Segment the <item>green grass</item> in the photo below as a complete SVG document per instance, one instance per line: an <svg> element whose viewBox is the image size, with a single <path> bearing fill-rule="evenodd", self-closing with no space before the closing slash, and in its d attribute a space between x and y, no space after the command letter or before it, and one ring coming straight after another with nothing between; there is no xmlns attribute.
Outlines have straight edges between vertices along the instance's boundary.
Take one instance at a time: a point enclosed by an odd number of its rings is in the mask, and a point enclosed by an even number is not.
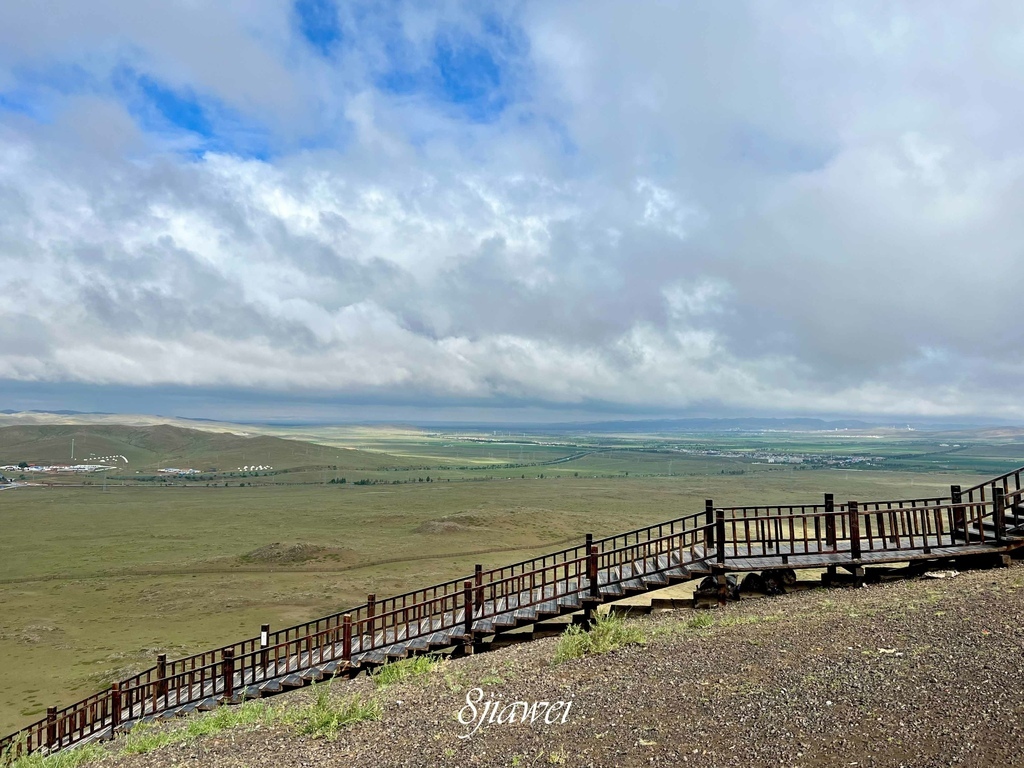
<svg viewBox="0 0 1024 768"><path fill-rule="evenodd" d="M295 460L343 465L346 448L360 449L378 464L347 475L348 485L223 488L188 487L32 488L4 491L0 503L0 659L4 659L5 687L0 693L0 736L41 717L47 706L71 703L153 664L158 652L177 657L255 635L264 621L276 629L362 603L371 591L379 598L472 573L475 562L490 568L538 555L592 532L599 537L703 510L706 497L722 504L816 502L826 490L840 499L899 498L946 493L950 483L971 482L972 475L884 471L796 471L790 467L744 464L742 460L635 450L668 442L708 445L835 449L825 440L783 436L767 438L709 437L592 436L555 439L580 445L541 445L537 436L490 444L403 430L328 429L323 436L296 431L293 436L335 441L334 448L290 443L280 448L299 452ZM547 461L579 451L579 446L612 448L575 461L516 471L493 468L506 460ZM214 444L204 437L179 449L159 435L156 444L136 445L139 452L154 447L181 457ZM356 477L404 478L428 475L443 482L353 486ZM898 455L905 442L859 441L879 454ZM916 454L931 449L928 445L905 443ZM742 477L719 474L742 465ZM51 436L59 448L70 433Z"/></svg>
<svg viewBox="0 0 1024 768"><path fill-rule="evenodd" d="M379 719L383 709L378 701L354 696L338 699L332 696L331 683L320 683L313 686L314 700L304 705L274 706L264 701L247 702L237 706L223 706L214 711L193 716L183 724L139 724L106 748L93 744L47 756L36 754L15 760L0 755L0 768L72 768L101 758L109 754L134 755L147 754L173 744L188 743L236 728L249 729L260 726L282 725L300 734L320 738L334 739L343 727L362 721Z"/></svg>
<svg viewBox="0 0 1024 768"><path fill-rule="evenodd" d="M645 644L646 637L642 629L637 625L620 617L609 613L596 615L591 629L587 630L578 625L571 626L559 638L554 657L554 663L558 664L585 656L606 653L630 645Z"/></svg>
<svg viewBox="0 0 1024 768"><path fill-rule="evenodd" d="M379 690L394 684L428 675L440 665L441 661L427 656L414 657L386 664L376 669L372 674L373 683Z"/></svg>
<svg viewBox="0 0 1024 768"><path fill-rule="evenodd" d="M687 627L691 629L701 629L711 627L714 623L714 618L709 612L698 612L687 621Z"/></svg>
<svg viewBox="0 0 1024 768"><path fill-rule="evenodd" d="M238 706L223 706L209 713L204 713L189 719L183 727L170 729L151 724L136 725L120 742L120 752L127 754L144 754L169 744L189 741L216 734L228 729L239 727L249 728L259 725L270 725L281 721L281 708L272 706L265 701L251 701Z"/></svg>
<svg viewBox="0 0 1024 768"><path fill-rule="evenodd" d="M380 719L383 710L380 702L374 699L363 700L358 694L339 699L332 696L330 685L321 683L315 686L315 701L305 707L288 713L286 717L298 733L316 738L335 739L342 728L363 721Z"/></svg>
<svg viewBox="0 0 1024 768"><path fill-rule="evenodd" d="M0 768L73 768L97 760L106 754L105 749L98 744L91 744L45 756L38 753L15 759L9 754L0 756Z"/></svg>

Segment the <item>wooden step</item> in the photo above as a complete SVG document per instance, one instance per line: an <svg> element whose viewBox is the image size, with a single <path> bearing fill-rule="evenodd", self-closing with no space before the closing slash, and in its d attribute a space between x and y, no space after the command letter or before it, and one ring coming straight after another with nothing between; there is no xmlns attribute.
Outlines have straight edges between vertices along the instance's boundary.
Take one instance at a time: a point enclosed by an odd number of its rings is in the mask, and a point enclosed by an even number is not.
<svg viewBox="0 0 1024 768"><path fill-rule="evenodd" d="M642 577L642 581L650 587L655 588L662 586L666 586L668 584L668 580L663 574L650 574Z"/></svg>
<svg viewBox="0 0 1024 768"><path fill-rule="evenodd" d="M404 659L408 656L408 650L406 644L397 644L390 646L386 649L385 654L389 661Z"/></svg>
<svg viewBox="0 0 1024 768"><path fill-rule="evenodd" d="M517 622L532 622L537 620L537 612L532 608L519 608L514 612L514 616Z"/></svg>
<svg viewBox="0 0 1024 768"><path fill-rule="evenodd" d="M559 612L559 608L557 600L552 600L536 605L537 614L557 615Z"/></svg>

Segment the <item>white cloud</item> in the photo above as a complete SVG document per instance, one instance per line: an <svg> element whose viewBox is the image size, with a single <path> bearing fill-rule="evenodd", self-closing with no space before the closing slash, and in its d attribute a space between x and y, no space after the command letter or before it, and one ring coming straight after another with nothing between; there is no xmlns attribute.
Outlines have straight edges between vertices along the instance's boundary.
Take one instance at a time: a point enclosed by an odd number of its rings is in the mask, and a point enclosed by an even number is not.
<svg viewBox="0 0 1024 768"><path fill-rule="evenodd" d="M142 386L174 385L424 401L531 402L562 409L596 403L625 408L1001 415L1024 419L1013 382L1024 367L1013 309L1022 289L1024 141L1018 134L1021 14L968 12L953 5L717 5L529 3L501 19L525 42L493 54L509 74L508 107L490 120L474 120L431 92L385 88L380 77L395 54L392 35L408 35L405 68L429 66L434 34L455 27L486 42L487 27L468 3L433 12L397 5L391 27L382 15L343 15L343 43L337 58L322 61L302 46L284 3L161 6L150 13L107 0L86 18L73 9L46 19L27 5L0 12L0 99L35 68L81 66L98 83L124 62L173 86L208 94L273 130L283 150L262 160L222 151L195 157L196 139L148 132L105 85L84 93L47 89L54 120L41 122L0 102L0 322L0 379Z"/></svg>

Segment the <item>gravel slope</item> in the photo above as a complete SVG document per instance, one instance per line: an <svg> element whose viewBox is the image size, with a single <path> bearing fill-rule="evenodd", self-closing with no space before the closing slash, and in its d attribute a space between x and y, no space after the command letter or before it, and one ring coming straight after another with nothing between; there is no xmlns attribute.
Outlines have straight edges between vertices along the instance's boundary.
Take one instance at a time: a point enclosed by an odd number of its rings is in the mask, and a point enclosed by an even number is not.
<svg viewBox="0 0 1024 768"><path fill-rule="evenodd" d="M855 589L814 590L771 599L744 601L713 613L716 623L703 629L689 626L695 614L685 611L640 620L651 639L647 644L552 667L556 639L552 638L444 664L427 679L387 688L383 719L352 726L333 742L295 736L277 726L233 732L139 756L111 756L102 765L132 768L190 765L266 767L387 766L505 766L528 765L607 766L689 765L752 768L759 766L999 766L1024 764L1024 565L1004 569L972 572L941 580L925 578ZM456 721L468 689L480 686L490 698L505 700L572 700L566 723L485 725L469 739L457 738L470 729ZM337 683L339 691L374 693L369 679ZM308 690L277 698L281 704L310 696Z"/></svg>

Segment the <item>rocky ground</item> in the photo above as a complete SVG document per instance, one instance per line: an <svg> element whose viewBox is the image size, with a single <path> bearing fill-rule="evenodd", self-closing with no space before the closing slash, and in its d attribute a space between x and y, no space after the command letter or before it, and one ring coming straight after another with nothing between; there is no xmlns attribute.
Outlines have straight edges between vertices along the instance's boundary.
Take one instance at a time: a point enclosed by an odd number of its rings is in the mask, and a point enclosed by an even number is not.
<svg viewBox="0 0 1024 768"><path fill-rule="evenodd" d="M1005 569L971 572L940 580L923 578L853 589L814 590L763 600L745 600L714 612L711 627L689 610L641 619L648 643L554 666L555 637L445 663L425 678L376 691L366 677L334 684L339 691L382 696L383 718L346 728L334 742L296 736L281 726L239 729L143 755L107 757L103 768L168 768L181 765L268 767L375 766L736 766L978 766L1024 765L1024 564ZM473 687L481 687L487 700L572 701L565 723L485 724L471 738L458 738L471 730L456 719ZM276 698L281 705L310 695L308 690Z"/></svg>

